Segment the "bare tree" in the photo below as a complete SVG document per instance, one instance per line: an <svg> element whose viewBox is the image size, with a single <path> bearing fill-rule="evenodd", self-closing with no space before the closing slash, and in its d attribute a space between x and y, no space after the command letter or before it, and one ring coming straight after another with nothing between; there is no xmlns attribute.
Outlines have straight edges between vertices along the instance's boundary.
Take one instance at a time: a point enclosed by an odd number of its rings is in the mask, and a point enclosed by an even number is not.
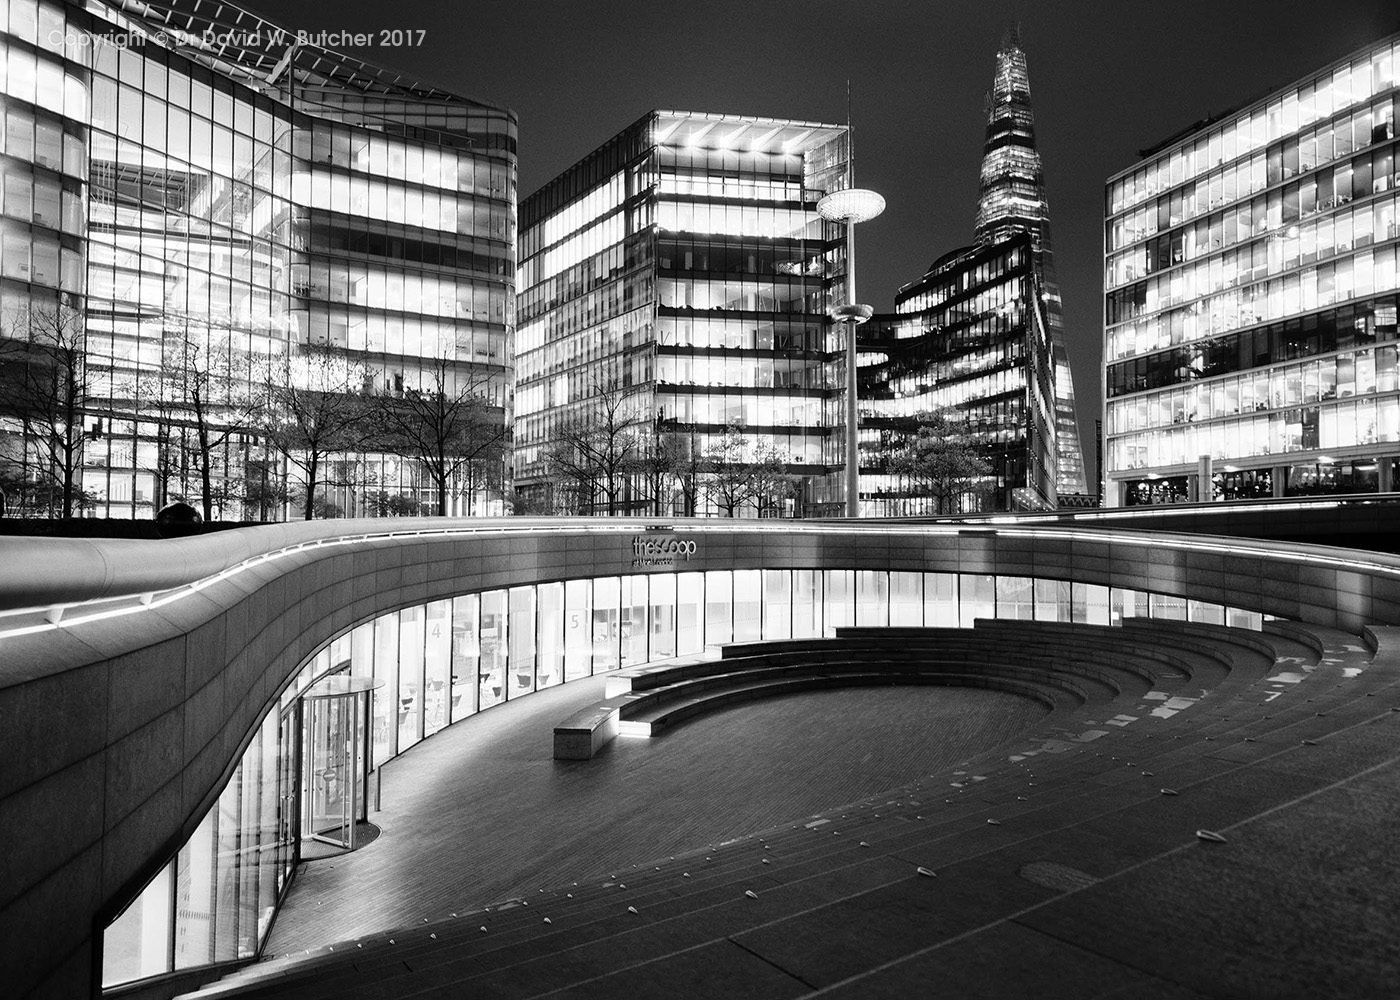
<svg viewBox="0 0 1400 1000"><path fill-rule="evenodd" d="M785 463L781 454L770 444L761 444L752 449L738 422L730 422L723 437L706 450L706 489L714 503L731 519L737 510L751 502L761 507L764 502L787 497L792 493L792 480L784 471Z"/></svg>
<svg viewBox="0 0 1400 1000"><path fill-rule="evenodd" d="M19 454L22 467L27 466L31 452L37 457L34 469L38 497L48 496L45 505L51 517L56 508L60 517L70 518L83 501L81 476L85 446L91 433L86 423L92 387L86 354L83 312L62 303L29 305L11 316L0 342L0 417L20 432ZM22 471L20 479L30 479Z"/></svg>
<svg viewBox="0 0 1400 1000"><path fill-rule="evenodd" d="M443 356L426 361L421 385L378 393L373 399L374 419L383 432L383 444L387 450L418 465L428 478L436 496L437 514L446 516L453 484L469 479L467 498L470 503L471 487L484 485L486 464L499 463L506 434L503 408L491 401L492 371L480 368L460 369L455 362Z"/></svg>
<svg viewBox="0 0 1400 1000"><path fill-rule="evenodd" d="M684 516L695 516L704 490L704 479L710 465L698 445L694 433L684 433L668 428L667 421L658 421L656 432L638 466L652 501L654 515L663 516L671 513L674 502L678 499Z"/></svg>
<svg viewBox="0 0 1400 1000"><path fill-rule="evenodd" d="M991 467L981 459L965 424L945 412L940 411L922 415L916 435L906 441L904 450L890 459L889 470L892 475L904 477L908 484L908 495L917 498L927 497L933 501L935 514L960 513L966 499L972 497L979 507L980 484L991 472Z"/></svg>
<svg viewBox="0 0 1400 1000"><path fill-rule="evenodd" d="M623 491L638 469L644 452L643 437L647 430L646 422L641 419L633 399L635 390L614 379L594 381L593 395L584 409L558 429L545 454L545 464L558 492L571 491L580 511L585 505L597 514L600 495L609 517L618 515Z"/></svg>
<svg viewBox="0 0 1400 1000"><path fill-rule="evenodd" d="M248 354L214 342L212 331L195 327L186 321L167 328L161 372L145 377L141 395L155 399L159 420L165 427L157 442L157 465L170 460L158 452L169 451L176 438L185 438L180 468L192 471L196 489L188 491L198 496L205 522L212 520L214 508L241 494L238 484L229 482L224 453L229 443L254 428L259 402L254 392L254 375ZM224 473L216 484L216 472Z"/></svg>
<svg viewBox="0 0 1400 1000"><path fill-rule="evenodd" d="M318 505L317 490L325 479L330 456L359 447L365 438L366 401L364 391L365 371L343 352L332 348L302 346L292 353L270 360L263 382L264 405L260 430L299 481L305 519L312 519L319 509L324 515L330 508Z"/></svg>

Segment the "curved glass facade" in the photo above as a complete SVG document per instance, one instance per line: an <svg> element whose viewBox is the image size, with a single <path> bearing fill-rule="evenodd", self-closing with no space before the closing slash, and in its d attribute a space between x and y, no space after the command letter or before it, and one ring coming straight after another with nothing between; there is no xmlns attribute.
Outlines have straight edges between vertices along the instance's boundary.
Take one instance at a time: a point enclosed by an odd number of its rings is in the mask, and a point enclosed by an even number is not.
<svg viewBox="0 0 1400 1000"><path fill-rule="evenodd" d="M742 569L588 577L471 593L386 612L335 637L301 667L261 726L227 786L193 836L104 933L103 985L108 986L199 965L255 957L296 864L299 839L295 756L298 698L323 676L346 672L384 682L375 694L370 725L371 758L378 767L444 727L488 708L565 682L624 667L700 652L708 646L732 642L829 636L847 625L971 627L977 618L1027 619L1109 625L1135 616L1261 628L1260 613L1173 596L1049 578L909 571L806 569Z"/></svg>

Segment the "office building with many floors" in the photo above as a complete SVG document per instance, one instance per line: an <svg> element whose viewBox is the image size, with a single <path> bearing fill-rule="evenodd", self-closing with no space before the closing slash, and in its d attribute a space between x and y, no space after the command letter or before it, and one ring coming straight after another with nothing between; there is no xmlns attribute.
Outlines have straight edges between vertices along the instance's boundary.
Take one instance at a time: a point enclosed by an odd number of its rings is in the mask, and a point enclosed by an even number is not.
<svg viewBox="0 0 1400 1000"><path fill-rule="evenodd" d="M1110 505L1394 491L1400 481L1400 390L1397 369L1400 270L1397 266L1397 211L1400 189L1395 120L1400 116L1400 37L1391 35L1244 107L1178 134L1145 154L1141 163L1110 178L1106 194L1105 411L1106 502Z"/></svg>
<svg viewBox="0 0 1400 1000"><path fill-rule="evenodd" d="M999 46L993 87L990 93L973 245L940 256L920 279L898 290L895 316L883 316L861 330L862 465L872 513L899 515L939 514L981 510L1042 509L1057 506L1063 495L1087 500L1084 467L1074 409L1074 394L1065 347L1060 293L1055 274L1042 163L1035 144L1026 56L1014 31ZM890 468L933 413L948 421L962 449L985 467L976 475L911 475ZM956 464L951 453L939 462Z"/></svg>
<svg viewBox="0 0 1400 1000"><path fill-rule="evenodd" d="M1045 305L1030 233L1012 233L1002 242L956 250L935 261L923 277L898 291L895 316L881 316L861 330L861 389L862 492L873 515L910 516L982 510L1044 509L1056 505L1056 442L1054 374ZM985 472L953 487L933 491L927 478L920 482L891 471L890 464L905 448L929 413L942 413L951 421L967 452L985 465Z"/></svg>
<svg viewBox="0 0 1400 1000"><path fill-rule="evenodd" d="M829 313L843 291L845 228L823 221L815 209L821 197L846 185L847 130L843 125L657 110L648 114L522 202L519 327L516 340L515 479L518 492L541 509L594 513L694 511L706 498L659 493L653 477L607 471L647 459L656 442L668 449L671 469L715 451L731 427L739 428L750 458L760 449L777 456L797 484L785 510L840 501L841 440L832 430L840 403L839 339Z"/></svg>
<svg viewBox="0 0 1400 1000"><path fill-rule="evenodd" d="M214 494L216 517L254 519L300 512L297 469L268 442L269 428L256 418L256 389L269 369L287 382L383 392L471 384L495 414L495 434L506 437L513 314L516 123L514 113L431 87L311 44L229 2L103 0L84 4L13 0L0 7L4 81L0 280L7 386L65 385L69 414L44 414L44 398L7 408L0 423L0 461L10 513L42 513L65 470L84 512L116 517L147 516L169 500ZM372 513L386 498L413 506L425 490L416 465L370 443L343 453L332 447L317 476L324 505L346 513ZM458 495L451 509L465 511L469 499Z"/></svg>

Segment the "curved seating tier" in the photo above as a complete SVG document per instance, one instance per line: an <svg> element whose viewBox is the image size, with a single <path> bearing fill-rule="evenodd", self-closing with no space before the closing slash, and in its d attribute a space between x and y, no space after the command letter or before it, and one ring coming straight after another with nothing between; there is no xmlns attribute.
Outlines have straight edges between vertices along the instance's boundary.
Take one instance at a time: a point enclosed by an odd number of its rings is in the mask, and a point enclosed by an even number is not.
<svg viewBox="0 0 1400 1000"><path fill-rule="evenodd" d="M678 659L621 670L608 677L603 700L564 719L554 731L556 759L589 759L616 736L653 736L682 721L744 701L820 688L892 684L930 684L992 688L1037 700L1053 711L1141 698L1151 690L1170 693L1189 683L1196 692L1211 689L1232 674L1255 676L1272 662L1272 646L1239 630L1185 635L1174 623L1135 621L1127 628L1049 622L978 619L973 628L838 628L836 637L730 643L705 656Z"/></svg>

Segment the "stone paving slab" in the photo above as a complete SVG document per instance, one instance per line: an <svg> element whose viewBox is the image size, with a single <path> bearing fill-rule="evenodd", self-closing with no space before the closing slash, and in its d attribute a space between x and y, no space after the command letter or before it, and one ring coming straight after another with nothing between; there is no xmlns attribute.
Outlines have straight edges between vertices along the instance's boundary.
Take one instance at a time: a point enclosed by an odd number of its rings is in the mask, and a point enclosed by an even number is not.
<svg viewBox="0 0 1400 1000"><path fill-rule="evenodd" d="M964 1000L1081 1000L1085 998L1133 1000L1193 1000L1201 995L1126 965L1016 923L1002 923L981 934L821 992L822 997L868 1000L909 1000L911 982L927 983L923 996Z"/></svg>
<svg viewBox="0 0 1400 1000"><path fill-rule="evenodd" d="M1372 772L1226 830L1227 844L1195 844L1152 863L1016 918L1021 923L1216 997L1378 997L1395 995L1396 976L1400 973L1400 918L1394 886L1400 885L1400 856L1385 831L1400 828L1400 761L1391 761ZM1197 957L1183 962L1183 948Z"/></svg>

